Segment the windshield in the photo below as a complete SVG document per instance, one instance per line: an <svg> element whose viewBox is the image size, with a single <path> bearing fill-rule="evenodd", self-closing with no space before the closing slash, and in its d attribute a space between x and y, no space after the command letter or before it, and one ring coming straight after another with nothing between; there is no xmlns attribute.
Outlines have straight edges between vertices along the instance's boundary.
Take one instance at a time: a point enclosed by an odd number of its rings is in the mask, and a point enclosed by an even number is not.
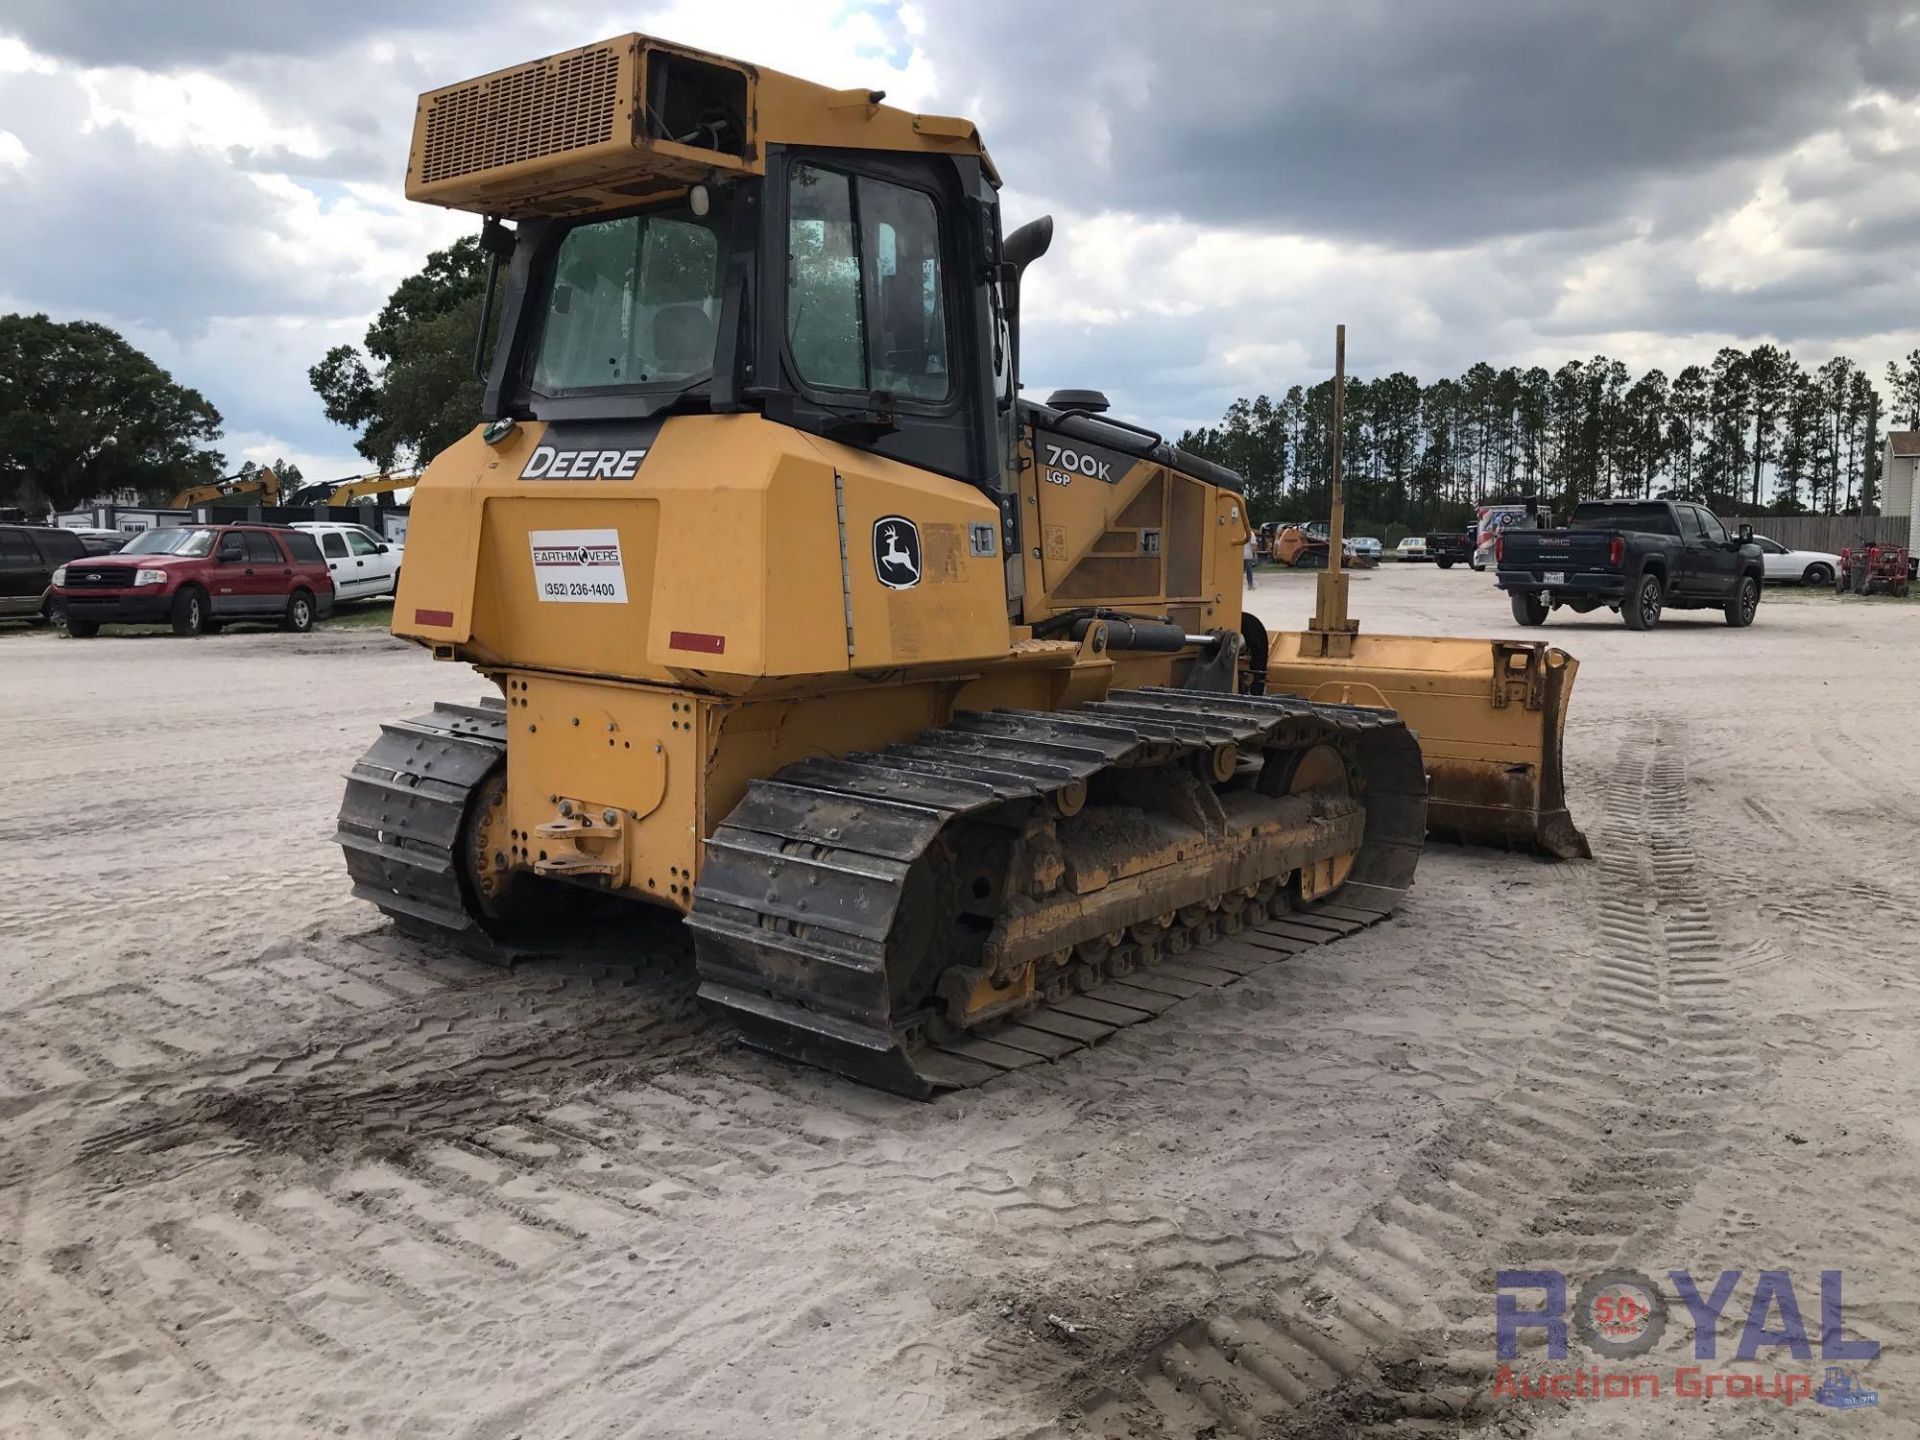
<svg viewBox="0 0 1920 1440"><path fill-rule="evenodd" d="M1672 513L1666 505L1617 505L1582 503L1575 508L1571 522L1572 528L1631 531L1669 535L1677 535Z"/></svg>
<svg viewBox="0 0 1920 1440"><path fill-rule="evenodd" d="M211 529L196 527L169 527L147 530L136 536L118 552L123 555L142 554L168 554L191 557L201 557L209 554L216 531Z"/></svg>
<svg viewBox="0 0 1920 1440"><path fill-rule="evenodd" d="M689 208L677 207L575 226L566 233L557 250L531 380L532 393L540 396L638 386L669 385L681 388L712 369L721 286L722 251L717 214L696 218Z"/></svg>

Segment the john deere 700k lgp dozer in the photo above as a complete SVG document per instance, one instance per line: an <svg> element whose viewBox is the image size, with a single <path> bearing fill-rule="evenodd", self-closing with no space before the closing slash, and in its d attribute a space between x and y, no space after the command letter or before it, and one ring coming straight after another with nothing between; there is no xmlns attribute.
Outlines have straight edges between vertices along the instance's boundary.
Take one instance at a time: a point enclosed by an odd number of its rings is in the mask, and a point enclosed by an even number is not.
<svg viewBox="0 0 1920 1440"><path fill-rule="evenodd" d="M1426 784L1416 740L1390 710L1247 694L1239 563L1247 525L1239 478L1114 418L1086 392L1035 405L1017 399L1019 280L1051 234L1046 221L1001 238L995 171L971 123L887 108L878 92L837 90L631 35L426 94L418 112L409 194L488 216L487 244L509 264L483 425L432 461L417 489L394 632L481 670L499 697L390 724L351 775L338 831L357 890L404 926L486 950L511 937L533 890L582 885L688 914L705 1000L733 1015L749 1042L908 1093L967 1085L1095 1041L1196 991L1381 919L1411 883L1426 824Z"/></svg>

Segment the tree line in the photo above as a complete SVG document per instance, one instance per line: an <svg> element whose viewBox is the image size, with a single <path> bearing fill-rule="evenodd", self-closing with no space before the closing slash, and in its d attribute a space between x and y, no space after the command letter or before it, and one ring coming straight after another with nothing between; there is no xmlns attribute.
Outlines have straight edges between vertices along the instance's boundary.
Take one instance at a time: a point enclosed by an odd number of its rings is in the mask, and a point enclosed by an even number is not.
<svg viewBox="0 0 1920 1440"><path fill-rule="evenodd" d="M1690 364L1671 377L1657 367L1635 377L1622 361L1602 355L1548 369L1474 365L1461 375L1424 384L1406 372L1347 382L1342 450L1352 529L1411 530L1464 526L1476 505L1538 496L1558 514L1584 499L1669 496L1703 502L1722 514L1874 513L1878 504L1880 439L1884 425L1920 428L1920 349L1887 366L1885 399L1864 370L1844 355L1808 369L1775 344L1721 348L1710 364ZM1219 424L1183 433L1179 445L1236 470L1246 479L1249 508L1256 521L1310 518L1325 514L1333 387L1330 381L1233 402Z"/></svg>
<svg viewBox="0 0 1920 1440"><path fill-rule="evenodd" d="M1405 371L1348 380L1343 445L1353 531L1380 533L1462 526L1478 504L1538 495L1559 514L1583 498L1670 496L1703 501L1721 514L1873 513L1878 505L1880 440L1885 427L1920 428L1920 349L1885 367L1885 395L1862 368L1843 355L1810 369L1780 346L1723 347L1710 363L1633 375L1622 361L1602 355L1548 369L1473 365L1461 376L1424 383ZM222 475L219 411L104 325L11 314L0 318L0 504L43 514L123 491L154 499ZM397 288L368 330L363 348L336 346L309 373L328 417L356 432L356 449L376 466L423 462L467 432L479 417L482 387L471 368L484 288L485 258L470 236L433 255ZM1255 520L1314 518L1326 512L1332 382L1234 401L1218 424L1183 433L1180 445L1242 473Z"/></svg>

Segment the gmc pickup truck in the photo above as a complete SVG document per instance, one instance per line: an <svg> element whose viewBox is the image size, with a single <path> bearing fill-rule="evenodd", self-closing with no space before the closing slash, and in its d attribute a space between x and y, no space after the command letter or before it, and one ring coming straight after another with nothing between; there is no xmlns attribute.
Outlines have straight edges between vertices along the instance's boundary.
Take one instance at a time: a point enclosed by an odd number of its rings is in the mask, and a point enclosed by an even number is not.
<svg viewBox="0 0 1920 1440"><path fill-rule="evenodd" d="M1583 614L1603 606L1618 611L1629 629L1645 630L1657 625L1663 609L1721 608L1729 625L1750 626L1760 602L1763 554L1746 525L1735 538L1707 508L1683 501L1586 501L1575 508L1566 527L1553 529L1508 528L1499 533L1494 552L1498 586L1509 593L1514 620L1526 626L1542 625L1551 609L1565 607Z"/></svg>

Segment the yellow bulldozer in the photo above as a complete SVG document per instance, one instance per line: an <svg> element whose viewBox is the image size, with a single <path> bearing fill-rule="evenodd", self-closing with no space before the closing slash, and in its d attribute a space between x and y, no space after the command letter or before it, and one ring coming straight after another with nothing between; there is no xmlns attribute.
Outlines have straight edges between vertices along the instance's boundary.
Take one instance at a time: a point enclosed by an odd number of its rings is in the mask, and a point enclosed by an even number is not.
<svg viewBox="0 0 1920 1440"><path fill-rule="evenodd" d="M1197 991L1383 919L1410 885L1432 813L1423 751L1392 703L1433 699L1459 720L1473 798L1449 823L1517 839L1541 818L1518 772L1557 765L1557 710L1544 645L1448 654L1404 686L1369 660L1350 628L1322 638L1317 669L1292 636L1271 637L1241 610L1241 553L1249 528L1239 477L1111 414L1094 391L1019 396L1021 276L1050 243L1049 219L1001 234L997 172L973 124L631 34L430 92L420 101L407 183L412 198L478 213L505 278L482 425L432 461L419 480L393 631L486 676L498 694L390 724L350 775L337 832L356 890L407 929L498 955L569 885L671 908L693 926L702 1000L732 1016L749 1044L914 1096L971 1085L1095 1042Z"/></svg>

